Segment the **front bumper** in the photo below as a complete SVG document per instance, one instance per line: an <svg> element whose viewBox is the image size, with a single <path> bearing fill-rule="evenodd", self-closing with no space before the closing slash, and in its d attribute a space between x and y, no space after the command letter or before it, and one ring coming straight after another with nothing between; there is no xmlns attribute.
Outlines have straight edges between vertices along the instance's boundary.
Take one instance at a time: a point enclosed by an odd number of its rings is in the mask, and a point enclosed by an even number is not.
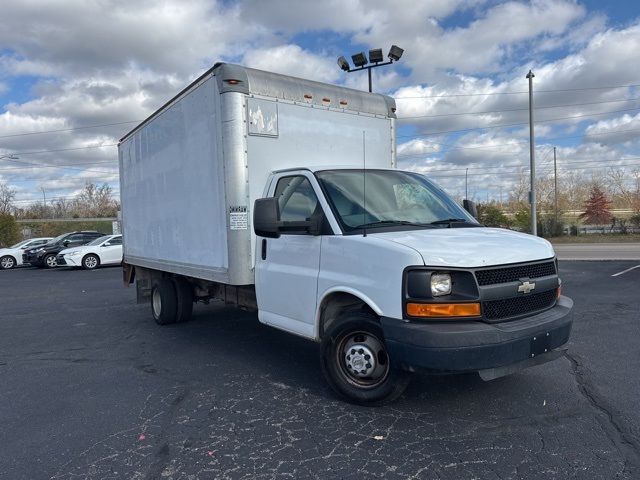
<svg viewBox="0 0 640 480"><path fill-rule="evenodd" d="M77 267L81 266L81 261L82 257L80 256L64 255L59 255L57 256L58 264L60 265L64 265L73 267Z"/></svg>
<svg viewBox="0 0 640 480"><path fill-rule="evenodd" d="M35 265L42 264L42 256L39 254L23 254L23 263L28 264Z"/></svg>
<svg viewBox="0 0 640 480"><path fill-rule="evenodd" d="M550 360L557 357L549 354L568 342L573 319L572 311L573 301L566 297L560 297L555 306L544 312L516 320L490 324L479 321L410 321L383 317L381 321L390 358L397 365L407 370L427 370L445 373L479 371L497 369L519 364L524 367L532 363L542 363L546 357Z"/></svg>

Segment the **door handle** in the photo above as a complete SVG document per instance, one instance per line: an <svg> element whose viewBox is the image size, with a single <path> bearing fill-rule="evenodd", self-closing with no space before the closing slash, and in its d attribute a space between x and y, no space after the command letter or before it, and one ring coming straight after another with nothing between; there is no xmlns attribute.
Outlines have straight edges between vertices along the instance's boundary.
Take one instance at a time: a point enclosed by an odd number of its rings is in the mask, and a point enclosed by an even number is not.
<svg viewBox="0 0 640 480"><path fill-rule="evenodd" d="M267 240L263 238L262 240L261 249L261 256L262 260L266 260L267 252L266 253L267 247Z"/></svg>

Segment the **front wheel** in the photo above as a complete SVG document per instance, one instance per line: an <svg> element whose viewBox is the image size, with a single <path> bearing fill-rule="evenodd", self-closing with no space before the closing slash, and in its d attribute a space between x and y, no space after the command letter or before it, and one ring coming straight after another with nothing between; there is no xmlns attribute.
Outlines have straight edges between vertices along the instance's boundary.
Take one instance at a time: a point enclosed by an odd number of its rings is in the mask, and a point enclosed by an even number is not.
<svg viewBox="0 0 640 480"><path fill-rule="evenodd" d="M410 374L393 366L387 353L382 330L376 318L370 314L354 312L342 316L335 320L324 335L321 344L322 367L326 380L337 393L355 403L367 405L379 405L398 399L410 381Z"/></svg>
<svg viewBox="0 0 640 480"><path fill-rule="evenodd" d="M44 257L43 261L43 265L47 268L54 268L58 266L57 263L56 255L54 254L49 254Z"/></svg>
<svg viewBox="0 0 640 480"><path fill-rule="evenodd" d="M14 268L16 265L16 260L11 256L3 256L0 260L0 269L2 269L6 270Z"/></svg>
<svg viewBox="0 0 640 480"><path fill-rule="evenodd" d="M87 254L83 259L82 262L82 266L83 268L88 270L92 270L98 267L100 263L99 258L95 255L91 254Z"/></svg>

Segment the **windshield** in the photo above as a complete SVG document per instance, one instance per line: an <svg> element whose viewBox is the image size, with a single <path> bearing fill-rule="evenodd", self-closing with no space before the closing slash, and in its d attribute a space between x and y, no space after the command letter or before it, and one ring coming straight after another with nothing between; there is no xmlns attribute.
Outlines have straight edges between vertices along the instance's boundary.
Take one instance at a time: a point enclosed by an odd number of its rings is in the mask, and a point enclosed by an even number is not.
<svg viewBox="0 0 640 480"><path fill-rule="evenodd" d="M68 235L68 233L64 233L54 238L48 242L48 244L52 244L56 243L60 241Z"/></svg>
<svg viewBox="0 0 640 480"><path fill-rule="evenodd" d="M111 236L109 235L105 235L107 236L103 236L96 239L87 244L87 246L94 246L99 245L110 238Z"/></svg>
<svg viewBox="0 0 640 480"><path fill-rule="evenodd" d="M27 239L29 240L24 240L20 242L9 247L9 248L13 249L18 248L32 241L30 240L32 239Z"/></svg>
<svg viewBox="0 0 640 480"><path fill-rule="evenodd" d="M445 226L453 222L462 223L468 226L479 226L476 220L457 204L442 190L423 176L415 173L389 170L367 170L365 175L363 170L318 171L317 177L332 205L343 227L347 231L355 229L399 225L412 225L435 228Z"/></svg>

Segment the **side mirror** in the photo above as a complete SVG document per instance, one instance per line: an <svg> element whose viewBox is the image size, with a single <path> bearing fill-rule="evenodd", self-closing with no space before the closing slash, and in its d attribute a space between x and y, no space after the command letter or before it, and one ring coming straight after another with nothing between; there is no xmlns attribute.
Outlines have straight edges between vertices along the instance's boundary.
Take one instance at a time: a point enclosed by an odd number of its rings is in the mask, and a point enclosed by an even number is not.
<svg viewBox="0 0 640 480"><path fill-rule="evenodd" d="M111 243L107 242L103 244L102 243L102 247L107 247L111 246Z"/></svg>
<svg viewBox="0 0 640 480"><path fill-rule="evenodd" d="M466 211L470 214L477 220L478 218L477 206L476 206L475 202L472 201L464 198L463 202L463 206Z"/></svg>
<svg viewBox="0 0 640 480"><path fill-rule="evenodd" d="M254 202L253 223L254 233L259 236L270 238L278 238L280 235L279 229L280 223L280 214L278 202L278 199L274 197L258 199Z"/></svg>
<svg viewBox="0 0 640 480"><path fill-rule="evenodd" d="M63 244L65 247L69 245L70 243L70 241L69 240L65 240L64 239Z"/></svg>

